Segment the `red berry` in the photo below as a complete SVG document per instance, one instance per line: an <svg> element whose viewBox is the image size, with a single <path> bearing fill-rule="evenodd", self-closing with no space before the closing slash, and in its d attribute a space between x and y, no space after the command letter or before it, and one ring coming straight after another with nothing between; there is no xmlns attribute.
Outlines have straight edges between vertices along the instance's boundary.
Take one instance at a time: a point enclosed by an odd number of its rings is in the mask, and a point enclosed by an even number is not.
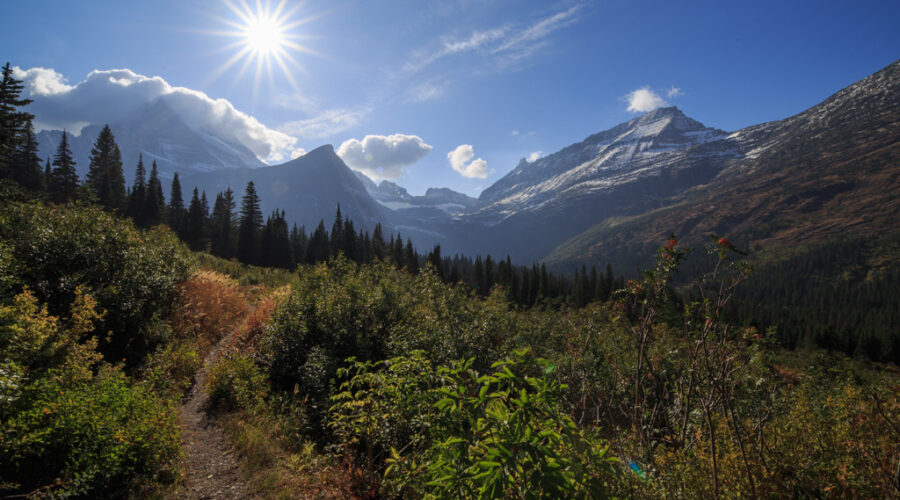
<svg viewBox="0 0 900 500"><path fill-rule="evenodd" d="M723 247L728 248L732 247L732 245L730 242L730 241L723 237L718 241L719 245Z"/></svg>

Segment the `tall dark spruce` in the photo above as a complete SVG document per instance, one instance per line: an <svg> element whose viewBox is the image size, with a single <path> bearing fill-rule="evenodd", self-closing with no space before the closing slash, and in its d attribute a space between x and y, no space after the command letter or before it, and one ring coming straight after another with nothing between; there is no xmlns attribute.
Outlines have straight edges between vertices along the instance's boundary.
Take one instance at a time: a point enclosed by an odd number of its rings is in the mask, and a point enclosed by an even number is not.
<svg viewBox="0 0 900 500"><path fill-rule="evenodd" d="M125 209L127 204L121 154L109 125L105 125L99 134L91 151L89 169L86 179L87 186L96 198L96 201L109 210L114 211Z"/></svg>
<svg viewBox="0 0 900 500"><path fill-rule="evenodd" d="M262 216L260 209L260 201L255 189L254 183L252 181L247 184L241 207L238 240L238 259L243 262L249 264L257 264L259 260L259 242L258 238L259 230L263 223Z"/></svg>
<svg viewBox="0 0 900 500"><path fill-rule="evenodd" d="M182 239L186 240L185 228L186 226L186 211L184 205L183 197L180 183L177 171L173 177L170 190L170 201L166 211L167 215L167 221L170 228Z"/></svg>
<svg viewBox="0 0 900 500"><path fill-rule="evenodd" d="M26 129L30 129L34 115L17 109L32 103L31 99L22 99L21 95L24 88L23 82L13 77L11 65L7 62L2 69L2 78L0 78L0 178L15 177L10 170L14 158L26 142Z"/></svg>
<svg viewBox="0 0 900 500"><path fill-rule="evenodd" d="M53 169L51 173L48 189L51 201L58 203L65 203L76 199L78 190L78 177L75 168L76 163L73 158L73 155L68 145L68 134L64 129L61 140L53 159Z"/></svg>
<svg viewBox="0 0 900 500"><path fill-rule="evenodd" d="M166 205L156 162L152 163L150 176L147 185L144 203L144 223L149 227L155 226L166 222Z"/></svg>
<svg viewBox="0 0 900 500"><path fill-rule="evenodd" d="M142 227L146 227L145 222L146 191L147 190L146 181L146 172L143 163L142 154L139 154L139 160L135 172L135 179L131 190L129 196L126 214L133 219L138 226Z"/></svg>

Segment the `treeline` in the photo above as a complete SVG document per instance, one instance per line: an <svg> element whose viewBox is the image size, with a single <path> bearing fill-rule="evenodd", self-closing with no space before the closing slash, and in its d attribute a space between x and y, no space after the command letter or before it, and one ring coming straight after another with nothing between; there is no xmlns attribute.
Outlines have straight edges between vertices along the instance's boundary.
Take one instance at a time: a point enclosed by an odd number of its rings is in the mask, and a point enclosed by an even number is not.
<svg viewBox="0 0 900 500"><path fill-rule="evenodd" d="M760 264L757 271L737 293L728 313L737 321L762 328L776 327L779 343L791 349L820 347L878 361L900 363L900 337L897 326L900 322L900 296L896 293L900 284L900 266L883 259L896 248L897 239L853 238L795 249L793 255L779 261Z"/></svg>
<svg viewBox="0 0 900 500"><path fill-rule="evenodd" d="M194 251L205 251L226 259L236 259L245 264L291 269L300 264L313 264L330 260L341 254L359 264L383 259L414 274L429 261L445 282L464 283L484 297L495 286L500 286L511 300L520 305L569 303L581 306L593 301L608 299L612 291L623 286L623 279L615 277L609 264L604 271L582 267L570 278L548 272L545 265L514 266L509 258L498 260L489 255L472 258L459 255L443 257L439 245L424 256L399 234L385 235L381 225L377 223L372 232L355 227L353 221L342 216L339 205L329 232L323 220L309 234L304 226L288 225L285 212L276 210L264 218L253 181L248 182L238 212L235 193L229 188L217 194L211 206L206 193L194 188L186 205L177 172L172 179L168 204L165 199L156 163L152 161L149 177L141 155L138 160L132 186L126 188L120 149L108 124L101 130L91 151L89 170L84 183L80 182L65 130L52 161L48 158L42 169L32 126L33 115L17 110L32 101L20 97L23 88L7 64L3 71L2 89L3 153L0 157L0 176L14 180L23 188L59 204L79 200L100 205L112 213L129 217L142 229L166 224Z"/></svg>

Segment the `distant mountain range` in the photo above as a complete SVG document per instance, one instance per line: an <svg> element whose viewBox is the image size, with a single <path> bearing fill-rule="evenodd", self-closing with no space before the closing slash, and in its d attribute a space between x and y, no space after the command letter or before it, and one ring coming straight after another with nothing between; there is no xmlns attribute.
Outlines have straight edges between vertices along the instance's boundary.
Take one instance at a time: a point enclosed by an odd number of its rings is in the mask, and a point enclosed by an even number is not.
<svg viewBox="0 0 900 500"><path fill-rule="evenodd" d="M532 162L524 161L475 199L448 189L430 189L422 196L414 196L392 181L377 183L348 168L328 145L284 164L266 167L246 148L187 127L168 106L158 101L127 121L111 125L124 156L128 178L141 151L147 164L155 158L165 179L178 170L186 198L195 185L211 196L229 186L240 196L247 181L254 180L266 211L285 209L288 219L311 228L319 219L332 220L337 203L358 225L367 228L380 221L389 230L411 238L422 251L440 243L445 253L509 255L522 264L541 259L559 268L610 262L622 270L647 264L656 246L674 231L685 243L696 244L712 233L727 235L740 244L764 250L794 245L799 241L824 241L841 235L894 232L900 221L900 61L842 90L820 104L789 118L729 132L706 127L674 107L657 109ZM86 170L89 151L101 123L87 127L71 143L82 175ZM54 151L60 132L40 132L41 154L48 157Z"/></svg>

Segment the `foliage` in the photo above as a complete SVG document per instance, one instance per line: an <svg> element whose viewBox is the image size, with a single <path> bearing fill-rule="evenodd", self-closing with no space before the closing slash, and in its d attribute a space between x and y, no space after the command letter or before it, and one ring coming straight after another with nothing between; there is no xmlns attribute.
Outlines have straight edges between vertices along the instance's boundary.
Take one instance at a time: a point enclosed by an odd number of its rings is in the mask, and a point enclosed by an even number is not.
<svg viewBox="0 0 900 500"><path fill-rule="evenodd" d="M0 466L6 481L13 481L28 488L41 487L48 493L63 496L107 496L122 495L135 480L152 477L173 469L180 453L180 440L174 409L141 386L131 384L120 371L106 367L94 379L68 385L56 378L44 378L24 388L25 395L17 403L17 412L3 422L0 438Z"/></svg>
<svg viewBox="0 0 900 500"><path fill-rule="evenodd" d="M37 298L48 306L50 313L65 316L79 286L96 299L99 305L106 313L96 332L103 342L103 347L110 359L136 361L146 354L158 339L151 338L152 324L169 303L175 284L187 277L189 262L186 251L164 227L147 232L138 231L130 222L119 220L97 208L83 207L44 206L35 204L11 204L0 210L0 222L21 283L31 289Z"/></svg>
<svg viewBox="0 0 900 500"><path fill-rule="evenodd" d="M212 407L219 410L226 411L237 409L255 409L263 403L268 393L268 387L265 373L253 360L248 357L236 354L222 356L209 368L207 384Z"/></svg>
<svg viewBox="0 0 900 500"><path fill-rule="evenodd" d="M615 475L614 460L606 457L607 449L600 440L578 428L561 408L561 386L550 375L555 368L544 360L534 359L526 349L492 365L493 374L481 376L472 369L472 361L460 362L434 370L419 352L408 358L395 358L383 363L357 363L344 373L352 376L333 399L333 425L344 442L365 449L365 460L378 466L376 454L389 454L384 476L385 493L409 497L454 498L595 498L604 496Z"/></svg>
<svg viewBox="0 0 900 500"><path fill-rule="evenodd" d="M29 490L39 487L46 493L84 496L121 494L131 482L150 478L172 469L180 451L174 409L143 387L131 384L119 369L102 363L96 351L97 341L88 337L102 316L97 310L97 302L78 287L67 318L55 317L27 290L15 297L11 305L0 306L0 353L3 359L0 392L0 482Z"/></svg>

